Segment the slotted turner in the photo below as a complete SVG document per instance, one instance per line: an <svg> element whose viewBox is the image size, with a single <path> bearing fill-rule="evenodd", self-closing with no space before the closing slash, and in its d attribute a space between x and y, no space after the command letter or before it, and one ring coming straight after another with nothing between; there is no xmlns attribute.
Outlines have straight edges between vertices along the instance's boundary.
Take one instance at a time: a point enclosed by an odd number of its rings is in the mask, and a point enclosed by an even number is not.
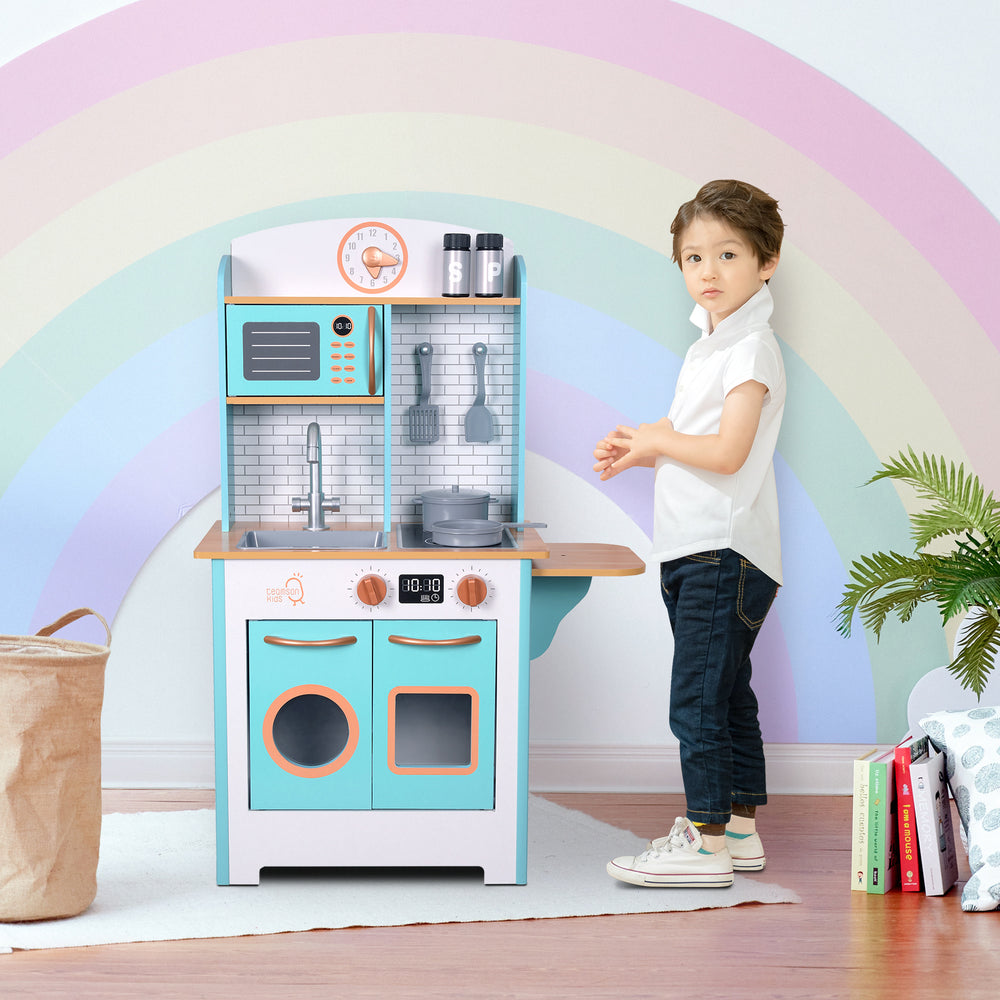
<svg viewBox="0 0 1000 1000"><path fill-rule="evenodd" d="M416 349L420 367L421 389L419 401L409 407L409 436L411 443L435 443L439 437L439 411L437 406L429 403L432 387L431 362L432 364L433 346L428 342L422 342Z"/></svg>
<svg viewBox="0 0 1000 1000"><path fill-rule="evenodd" d="M473 351L477 383L477 394L472 406L465 415L465 438L467 442L488 442L493 439L494 433L492 412L485 406L485 361L488 349L484 343L479 342L474 345Z"/></svg>

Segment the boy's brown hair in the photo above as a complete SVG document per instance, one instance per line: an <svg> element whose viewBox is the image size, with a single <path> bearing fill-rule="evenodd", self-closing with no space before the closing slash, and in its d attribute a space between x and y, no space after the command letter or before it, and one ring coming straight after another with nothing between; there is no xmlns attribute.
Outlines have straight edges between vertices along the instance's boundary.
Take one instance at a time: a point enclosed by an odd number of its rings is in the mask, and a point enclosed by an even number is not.
<svg viewBox="0 0 1000 1000"><path fill-rule="evenodd" d="M784 230L784 224L779 213L777 201L760 189L748 183L731 179L707 182L692 200L681 205L669 229L673 237L672 260L681 266L680 253L683 234L689 225L699 216L713 217L726 223L739 233L750 245L759 263L763 266L779 256Z"/></svg>

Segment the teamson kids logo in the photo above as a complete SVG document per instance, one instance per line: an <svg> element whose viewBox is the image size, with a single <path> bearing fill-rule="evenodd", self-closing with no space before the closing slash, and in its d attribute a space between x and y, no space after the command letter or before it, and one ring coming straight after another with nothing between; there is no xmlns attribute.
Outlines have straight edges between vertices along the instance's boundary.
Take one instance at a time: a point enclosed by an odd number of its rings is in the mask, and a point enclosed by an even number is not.
<svg viewBox="0 0 1000 1000"><path fill-rule="evenodd" d="M283 587L266 587L266 602L274 604L280 604L288 602L294 605L300 605L304 603L305 599L303 582L300 574L296 573L286 581Z"/></svg>

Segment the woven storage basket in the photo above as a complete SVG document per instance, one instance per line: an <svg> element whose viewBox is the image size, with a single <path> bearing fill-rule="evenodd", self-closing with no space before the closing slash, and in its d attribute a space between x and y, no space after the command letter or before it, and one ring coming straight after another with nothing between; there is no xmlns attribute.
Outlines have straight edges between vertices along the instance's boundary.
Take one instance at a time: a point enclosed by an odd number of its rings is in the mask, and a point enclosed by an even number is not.
<svg viewBox="0 0 1000 1000"><path fill-rule="evenodd" d="M0 922L35 920L73 916L88 908L96 894L101 825L101 717L106 662L110 651L111 633L104 618L90 609L77 609L30 637L0 635ZM53 633L85 615L95 615L106 628L108 644L104 646L53 637Z"/></svg>

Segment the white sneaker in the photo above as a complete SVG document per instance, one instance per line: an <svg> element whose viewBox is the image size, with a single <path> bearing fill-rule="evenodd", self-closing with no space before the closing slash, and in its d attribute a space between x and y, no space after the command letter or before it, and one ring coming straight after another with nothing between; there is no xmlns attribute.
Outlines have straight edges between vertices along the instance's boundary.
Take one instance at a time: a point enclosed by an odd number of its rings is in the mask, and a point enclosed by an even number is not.
<svg viewBox="0 0 1000 1000"><path fill-rule="evenodd" d="M733 869L737 871L760 871L765 868L766 860L760 836L756 832L747 835L735 834L726 830L726 846L732 859Z"/></svg>
<svg viewBox="0 0 1000 1000"><path fill-rule="evenodd" d="M686 818L678 817L668 835L651 842L647 849L635 857L617 857L607 865L608 874L621 881L642 886L707 888L712 887L730 887L733 883L733 863L727 848L715 854L703 848L701 836L696 827Z"/></svg>

